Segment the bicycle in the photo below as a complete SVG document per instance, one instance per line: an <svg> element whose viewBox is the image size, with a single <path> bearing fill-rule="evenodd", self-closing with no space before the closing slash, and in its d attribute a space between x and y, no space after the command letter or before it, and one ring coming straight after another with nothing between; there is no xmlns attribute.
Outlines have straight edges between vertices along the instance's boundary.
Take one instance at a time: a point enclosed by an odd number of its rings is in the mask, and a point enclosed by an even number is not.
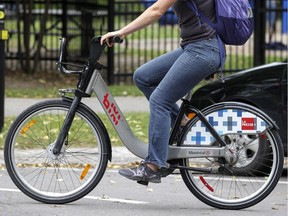
<svg viewBox="0 0 288 216"><path fill-rule="evenodd" d="M65 47L65 38L61 38L60 55L57 65L59 70L68 74L79 74L79 81L76 89L61 89L62 98L37 103L22 112L11 126L6 138L4 153L7 170L15 185L25 194L35 200L46 203L63 204L78 200L86 195L94 189L103 177L108 161L112 161L112 149L107 129L97 114L81 102L82 97L89 97L94 92L123 143L131 152L140 158L145 158L147 154L147 145L134 136L126 120L113 97L110 93L101 75L102 66L98 61L107 44L100 45L100 37L94 37L91 42L90 54L86 64L80 66L74 64L63 62L63 51ZM269 195L275 187L282 173L284 156L282 143L277 131L278 127L275 122L260 110L250 105L238 102L225 102L212 105L201 111L190 104L191 92L182 101L179 114L170 136L168 161L171 167L163 173L163 177L172 173L175 169L179 169L184 182L189 190L201 201L215 208L228 209L242 209L255 205ZM252 165L242 158L248 148L253 148L265 156L261 158L256 154L250 158L262 166ZM179 129L181 120L184 114L188 115L190 120L182 130ZM115 37L113 43L122 43L121 38ZM138 182L145 185L149 182Z"/></svg>

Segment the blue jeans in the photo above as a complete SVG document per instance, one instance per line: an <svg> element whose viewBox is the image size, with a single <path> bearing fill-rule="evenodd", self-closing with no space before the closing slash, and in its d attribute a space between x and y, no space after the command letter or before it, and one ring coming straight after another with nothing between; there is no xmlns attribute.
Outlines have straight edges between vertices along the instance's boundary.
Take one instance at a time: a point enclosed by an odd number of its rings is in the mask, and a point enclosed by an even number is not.
<svg viewBox="0 0 288 216"><path fill-rule="evenodd" d="M166 167L167 163L169 136L171 126L174 122L178 113L179 109L176 102L185 95L202 80L217 70L220 65L220 61L218 43L216 38L215 38L194 42L158 57L148 62L137 69L134 74L134 81L137 86L144 94L149 101L150 106L149 137L149 142L148 155L145 161L159 166L160 167Z"/></svg>

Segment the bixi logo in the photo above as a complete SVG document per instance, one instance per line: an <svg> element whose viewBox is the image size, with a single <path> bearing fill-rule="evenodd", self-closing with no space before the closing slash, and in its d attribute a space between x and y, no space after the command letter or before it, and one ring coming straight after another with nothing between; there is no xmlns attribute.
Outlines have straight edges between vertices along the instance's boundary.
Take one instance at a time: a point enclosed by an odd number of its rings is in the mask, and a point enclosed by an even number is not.
<svg viewBox="0 0 288 216"><path fill-rule="evenodd" d="M104 96L103 102L104 106L112 120L115 125L118 125L119 121L121 118L121 116L114 103L111 103L108 98L109 96L109 95L107 92Z"/></svg>

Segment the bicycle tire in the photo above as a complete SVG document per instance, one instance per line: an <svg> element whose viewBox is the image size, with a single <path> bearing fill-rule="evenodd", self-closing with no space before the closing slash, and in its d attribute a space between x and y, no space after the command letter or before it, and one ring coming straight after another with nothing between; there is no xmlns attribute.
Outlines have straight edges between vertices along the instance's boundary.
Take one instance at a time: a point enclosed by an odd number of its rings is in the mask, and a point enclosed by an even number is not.
<svg viewBox="0 0 288 216"><path fill-rule="evenodd" d="M44 203L55 204L63 204L78 200L93 190L101 180L106 169L111 149L109 137L103 124L93 111L83 105L79 106L61 152L59 156L54 156L52 152L53 144L58 136L61 127L71 104L71 100L58 99L60 100L51 100L38 103L30 107L20 114L10 128L5 141L4 157L7 170L11 178L17 187L25 194L33 199Z"/></svg>
<svg viewBox="0 0 288 216"><path fill-rule="evenodd" d="M210 173L201 172L197 171L181 170L181 175L185 184L193 195L206 204L216 208L223 209L236 210L250 207L258 203L264 199L270 194L277 184L282 173L284 157L282 142L276 128L270 128L259 134L248 134L244 135L239 133L224 135L219 133L224 139L233 137L233 143L228 143L229 149L237 155L238 161L232 164L227 165L223 158L206 157L201 159L197 158L188 158L182 160L182 165L188 167L199 167L209 169ZM254 145L254 151L258 142L258 152L249 164L242 162L241 155L249 146ZM187 124L182 133L182 137L179 145L184 146L187 139L187 135L193 126L200 122L197 116ZM229 109L229 105L227 103L224 108L220 106L210 109L206 109L205 117L212 113ZM232 105L231 109L243 109L238 105ZM261 111L253 108L253 114L261 113ZM210 144L214 146L220 145L216 142ZM249 140L246 136L250 136L253 141ZM245 108L245 111L252 111ZM255 164L251 162L256 161Z"/></svg>

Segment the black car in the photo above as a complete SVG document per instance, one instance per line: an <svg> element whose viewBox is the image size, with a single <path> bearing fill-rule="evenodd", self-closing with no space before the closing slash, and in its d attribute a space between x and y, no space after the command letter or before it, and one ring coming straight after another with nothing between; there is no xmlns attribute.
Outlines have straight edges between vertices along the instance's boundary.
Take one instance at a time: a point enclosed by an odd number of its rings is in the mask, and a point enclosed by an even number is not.
<svg viewBox="0 0 288 216"><path fill-rule="evenodd" d="M225 82L223 83L218 79L207 84L195 91L192 97L191 101L194 106L201 109L215 103L229 101L234 101L243 102L254 106L265 112L268 115L276 122L280 129L279 133L282 140L285 153L287 157L287 66L288 66L287 62L278 62L252 68L244 71L235 73L224 78ZM253 161L253 159L248 157L250 156L256 155L255 149L250 149L251 152L246 154L247 161Z"/></svg>

